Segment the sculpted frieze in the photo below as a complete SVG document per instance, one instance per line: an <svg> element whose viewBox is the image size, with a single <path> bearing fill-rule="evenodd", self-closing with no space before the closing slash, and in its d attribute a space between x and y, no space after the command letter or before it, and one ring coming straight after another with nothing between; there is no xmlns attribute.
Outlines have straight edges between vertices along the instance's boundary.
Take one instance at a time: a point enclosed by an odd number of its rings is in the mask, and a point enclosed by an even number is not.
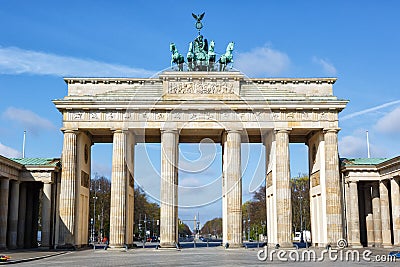
<svg viewBox="0 0 400 267"><path fill-rule="evenodd" d="M67 114L68 119L74 121L118 121L122 120L137 121L191 121L195 120L216 121L247 121L251 122L274 121L330 121L334 122L337 118L337 113L329 111L302 111L280 110L276 111L268 110L266 111L252 110L183 110L176 109L176 110L130 110L124 111L106 110L96 111L98 110L77 111L73 111Z"/></svg>
<svg viewBox="0 0 400 267"><path fill-rule="evenodd" d="M235 94L234 86L233 82L213 82L209 81L205 82L198 81L190 82L176 82L170 81L168 85L168 89L167 93L170 94Z"/></svg>

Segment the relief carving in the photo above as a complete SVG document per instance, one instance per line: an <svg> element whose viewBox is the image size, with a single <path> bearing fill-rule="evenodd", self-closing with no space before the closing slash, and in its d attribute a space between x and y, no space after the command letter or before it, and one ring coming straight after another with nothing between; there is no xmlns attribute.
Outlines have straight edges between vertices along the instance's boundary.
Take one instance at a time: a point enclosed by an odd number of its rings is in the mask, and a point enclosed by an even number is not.
<svg viewBox="0 0 400 267"><path fill-rule="evenodd" d="M106 120L113 120L115 116L114 115L112 112L107 112L106 115Z"/></svg>
<svg viewBox="0 0 400 267"><path fill-rule="evenodd" d="M81 186L87 188L89 188L90 181L89 174L84 171L81 171Z"/></svg>
<svg viewBox="0 0 400 267"><path fill-rule="evenodd" d="M91 112L90 115L90 119L96 120L99 119L98 113L94 112Z"/></svg>
<svg viewBox="0 0 400 267"><path fill-rule="evenodd" d="M167 93L170 94L235 94L234 86L232 82L202 82L196 81L194 82L169 82L168 90Z"/></svg>
<svg viewBox="0 0 400 267"><path fill-rule="evenodd" d="M311 175L310 180L311 178L311 186L314 187L320 185L320 171L317 171L312 174Z"/></svg>
<svg viewBox="0 0 400 267"><path fill-rule="evenodd" d="M271 171L267 174L266 179L266 188L270 188L268 187L272 186L272 171Z"/></svg>
<svg viewBox="0 0 400 267"><path fill-rule="evenodd" d="M83 118L84 113L82 112L76 112L78 113L74 113L73 118L73 119L78 120L84 119Z"/></svg>

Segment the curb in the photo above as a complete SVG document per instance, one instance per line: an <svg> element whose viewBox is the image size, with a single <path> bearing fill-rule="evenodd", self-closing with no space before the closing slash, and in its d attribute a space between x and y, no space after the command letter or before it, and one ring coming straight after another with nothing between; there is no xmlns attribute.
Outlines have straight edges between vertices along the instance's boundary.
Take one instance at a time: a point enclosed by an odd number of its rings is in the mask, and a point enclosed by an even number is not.
<svg viewBox="0 0 400 267"><path fill-rule="evenodd" d="M23 259L13 260L9 260L5 262L0 262L0 265L13 264L21 263L25 262L34 261L36 260L48 258L64 254L69 253L71 252L64 251L62 252L61 252L49 255L46 255L35 257Z"/></svg>

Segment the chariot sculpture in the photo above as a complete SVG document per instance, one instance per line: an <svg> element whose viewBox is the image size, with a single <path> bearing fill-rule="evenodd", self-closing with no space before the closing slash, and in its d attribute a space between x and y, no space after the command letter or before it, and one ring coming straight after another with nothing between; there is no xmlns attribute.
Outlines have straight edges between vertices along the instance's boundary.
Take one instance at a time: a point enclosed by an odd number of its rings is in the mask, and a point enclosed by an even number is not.
<svg viewBox="0 0 400 267"><path fill-rule="evenodd" d="M198 31L198 35L193 41L189 43L188 51L186 57L186 62L184 56L179 53L175 43L170 43L171 59L171 68L176 64L178 71L183 71L184 63L187 63L187 71L226 71L228 64L233 63L233 55L234 43L230 42L227 47L225 53L220 56L217 61L217 54L215 51L215 44L212 39L210 42L201 35L200 31L204 25L200 22L204 17L205 13L198 15L192 13L192 15L196 20L195 26Z"/></svg>

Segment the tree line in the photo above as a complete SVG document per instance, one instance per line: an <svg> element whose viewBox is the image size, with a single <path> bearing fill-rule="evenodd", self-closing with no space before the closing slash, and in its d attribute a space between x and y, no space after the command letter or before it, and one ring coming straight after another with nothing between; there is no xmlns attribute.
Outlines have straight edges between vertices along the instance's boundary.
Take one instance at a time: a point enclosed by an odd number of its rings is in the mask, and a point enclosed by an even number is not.
<svg viewBox="0 0 400 267"><path fill-rule="evenodd" d="M92 232L97 237L109 237L110 219L111 182L107 177L96 175L91 179L90 194L89 221L88 222L90 237ZM146 235L146 231L150 232L150 236L159 236L160 206L156 203L149 201L145 193L141 188L136 186L134 190L134 231L135 237L142 237ZM266 234L266 191L265 186L263 186L253 193L252 199L243 203L242 208L243 230L244 238L256 240L259 234ZM309 179L307 175L303 175L300 177L292 178L290 182L291 183L292 219L293 232L307 229L310 230L309 187ZM222 237L222 218L214 218L204 224L200 231L203 236L212 236L218 238ZM187 224L179 219L178 232L180 236L192 235L192 232Z"/></svg>

